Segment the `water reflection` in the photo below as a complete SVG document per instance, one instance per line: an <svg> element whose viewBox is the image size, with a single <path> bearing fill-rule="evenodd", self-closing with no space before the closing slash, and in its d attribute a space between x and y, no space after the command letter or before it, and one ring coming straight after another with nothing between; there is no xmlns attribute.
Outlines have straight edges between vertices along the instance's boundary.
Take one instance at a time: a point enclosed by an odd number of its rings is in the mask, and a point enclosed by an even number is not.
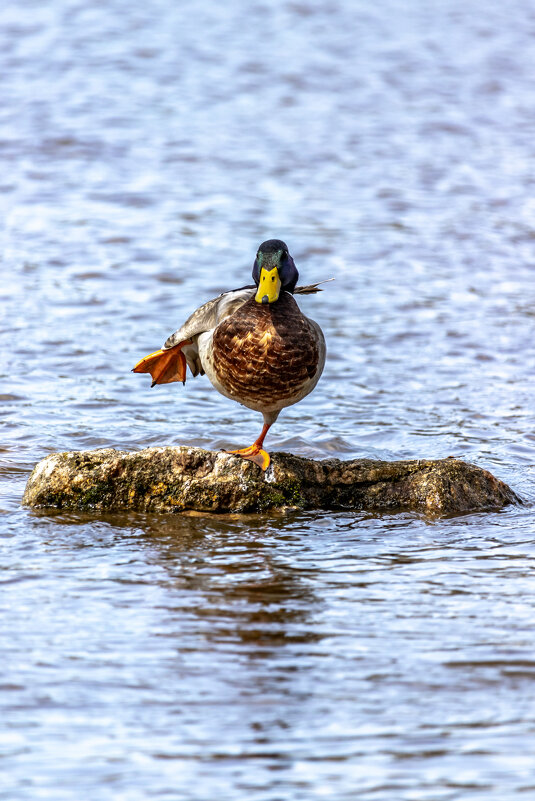
<svg viewBox="0 0 535 801"><path fill-rule="evenodd" d="M287 563L277 556L278 542L294 531L293 514L270 517L239 515L113 515L58 514L51 517L44 513L37 513L37 517L53 523L55 531L61 532L63 525L71 532L73 525L82 533L88 524L109 525L116 536L126 534L126 542L143 540L147 549L146 562L149 569L158 569L159 581L176 605L168 606L168 611L180 621L184 612L197 618L204 638L215 643L247 643L249 658L266 657L270 649L318 641L322 637L309 626L321 606L309 582L305 580L299 567ZM71 548L71 538L59 536L65 548ZM180 627L175 633L180 643ZM277 533L276 541L271 540L275 529ZM128 578L124 577L118 581L128 583ZM204 625L208 620L211 624L207 630Z"/></svg>

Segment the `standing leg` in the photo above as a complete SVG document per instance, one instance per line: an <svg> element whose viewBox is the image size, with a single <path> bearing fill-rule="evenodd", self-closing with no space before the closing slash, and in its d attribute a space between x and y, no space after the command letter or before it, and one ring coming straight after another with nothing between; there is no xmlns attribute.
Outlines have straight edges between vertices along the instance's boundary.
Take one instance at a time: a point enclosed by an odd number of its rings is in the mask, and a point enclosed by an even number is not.
<svg viewBox="0 0 535 801"><path fill-rule="evenodd" d="M278 412L268 414L264 414L264 424L260 435L251 446L237 450L227 451L229 453L240 456L243 458L254 462L260 466L262 470L266 471L270 463L270 456L262 447L267 432L278 416Z"/></svg>

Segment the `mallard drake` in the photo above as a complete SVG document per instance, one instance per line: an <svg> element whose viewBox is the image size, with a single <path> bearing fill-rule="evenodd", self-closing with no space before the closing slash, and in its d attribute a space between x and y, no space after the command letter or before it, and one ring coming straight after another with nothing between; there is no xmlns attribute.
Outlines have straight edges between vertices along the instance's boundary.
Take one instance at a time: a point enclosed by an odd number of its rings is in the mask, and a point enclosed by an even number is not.
<svg viewBox="0 0 535 801"><path fill-rule="evenodd" d="M200 306L187 320L182 327L168 338L162 348L140 360L132 370L137 373L151 373L153 385L186 380L186 364L194 376L206 374L214 387L223 395L263 414L264 424L260 435L251 446L228 452L253 461L265 471L270 463L269 454L262 448L265 436L283 408L299 402L315 388L323 370L326 354L325 339L318 323L304 316L292 295L318 292L318 284L297 288L298 271L285 243L277 238L261 243L257 251L252 273L254 284L224 293Z"/></svg>

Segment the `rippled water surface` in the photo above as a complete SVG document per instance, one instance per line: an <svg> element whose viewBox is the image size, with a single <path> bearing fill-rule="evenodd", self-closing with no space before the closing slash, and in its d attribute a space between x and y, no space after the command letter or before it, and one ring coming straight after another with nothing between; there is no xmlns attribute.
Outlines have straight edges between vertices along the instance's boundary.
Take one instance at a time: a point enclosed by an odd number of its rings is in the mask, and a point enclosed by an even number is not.
<svg viewBox="0 0 535 801"><path fill-rule="evenodd" d="M1 552L0 798L10 801L164 801L311 801L322 798L373 801L506 801L535 795L535 530L534 517L535 414L533 401L535 294L535 13L529 3L468 0L424 4L414 0L197 3L58 0L6 2L0 8L0 208L2 252L0 294L0 538ZM396 458L459 456L491 470L523 496L524 506L443 520L346 512L252 517L36 514L19 506L32 465L49 452L109 446L132 450L155 444L194 444L215 448L246 445L260 432L260 417L218 396L202 378L149 391L147 377L129 373L137 358L157 348L201 300L248 282L255 248L270 236L286 239L305 283L335 277L321 295L301 299L301 306L324 328L330 352L325 374L313 395L280 415L267 446L313 456Z"/></svg>

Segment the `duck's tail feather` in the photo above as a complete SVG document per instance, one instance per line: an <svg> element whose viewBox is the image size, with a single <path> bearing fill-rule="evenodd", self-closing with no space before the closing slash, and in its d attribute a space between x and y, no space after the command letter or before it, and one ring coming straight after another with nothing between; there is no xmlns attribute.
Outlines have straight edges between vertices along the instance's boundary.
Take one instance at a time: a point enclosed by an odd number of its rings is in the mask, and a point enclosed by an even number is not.
<svg viewBox="0 0 535 801"><path fill-rule="evenodd" d="M319 285L331 281L336 280L333 278L329 278L311 285L303 286L299 286L294 289L294 294L311 294L316 293L324 290L318 289Z"/></svg>
<svg viewBox="0 0 535 801"><path fill-rule="evenodd" d="M181 350L183 346L191 343L191 340L184 340L170 348L159 350L146 356L137 363L132 370L132 372L141 373L150 373L153 380L151 385L169 383L180 381L185 385L186 377L186 359Z"/></svg>

